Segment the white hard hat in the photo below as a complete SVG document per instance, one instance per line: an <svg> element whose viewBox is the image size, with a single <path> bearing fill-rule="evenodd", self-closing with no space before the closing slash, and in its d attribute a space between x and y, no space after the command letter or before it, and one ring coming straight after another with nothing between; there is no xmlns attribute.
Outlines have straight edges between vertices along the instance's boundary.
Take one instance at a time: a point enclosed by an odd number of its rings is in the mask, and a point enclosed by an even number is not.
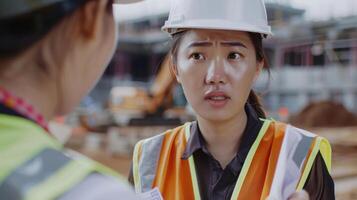
<svg viewBox="0 0 357 200"><path fill-rule="evenodd" d="M266 9L263 0L172 0L171 11L170 9L169 17L162 28L162 30L172 35L183 29L191 28L206 29L231 30L244 31L259 33L263 35L272 35L271 28L268 24Z"/></svg>

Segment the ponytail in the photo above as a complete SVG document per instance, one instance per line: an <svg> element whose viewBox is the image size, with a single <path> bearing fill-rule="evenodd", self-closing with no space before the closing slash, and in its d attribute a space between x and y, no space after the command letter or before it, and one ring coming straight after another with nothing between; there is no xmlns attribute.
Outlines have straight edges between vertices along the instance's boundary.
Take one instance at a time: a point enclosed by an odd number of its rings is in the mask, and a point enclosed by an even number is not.
<svg viewBox="0 0 357 200"><path fill-rule="evenodd" d="M252 42L254 46L256 53L256 60L259 62L264 62L264 67L268 72L270 78L270 72L269 67L264 51L263 45L262 38L261 34L255 33L250 32L249 35ZM259 118L266 118L266 115L263 109L263 107L260 101L260 99L258 95L252 90L251 90L249 95L247 103L249 103L253 108L257 114Z"/></svg>
<svg viewBox="0 0 357 200"><path fill-rule="evenodd" d="M255 93L253 90L251 90L248 98L248 102L253 108L257 114L259 118L266 118L266 115L263 109L263 107L260 101L260 99Z"/></svg>

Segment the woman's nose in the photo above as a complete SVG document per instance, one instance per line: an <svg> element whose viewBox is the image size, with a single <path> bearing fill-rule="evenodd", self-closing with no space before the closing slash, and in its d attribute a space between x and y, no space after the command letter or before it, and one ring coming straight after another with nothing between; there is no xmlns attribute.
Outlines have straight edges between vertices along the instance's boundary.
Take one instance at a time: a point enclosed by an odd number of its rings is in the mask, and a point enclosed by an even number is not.
<svg viewBox="0 0 357 200"><path fill-rule="evenodd" d="M218 60L213 61L209 67L208 68L205 82L207 83L205 84L226 84L227 80L227 75L225 69L224 63L217 59Z"/></svg>

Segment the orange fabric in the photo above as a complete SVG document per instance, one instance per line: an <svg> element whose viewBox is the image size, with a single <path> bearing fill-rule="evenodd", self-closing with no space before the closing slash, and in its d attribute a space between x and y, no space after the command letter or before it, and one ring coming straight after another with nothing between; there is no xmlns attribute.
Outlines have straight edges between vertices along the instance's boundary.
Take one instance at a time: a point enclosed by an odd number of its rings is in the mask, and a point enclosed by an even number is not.
<svg viewBox="0 0 357 200"><path fill-rule="evenodd" d="M276 122L272 122L268 129L265 135L262 139L253 158L252 163L249 169L242 186L238 199L264 199L264 200L268 197L270 189L274 175L275 169L279 155L281 146L283 141L286 125L281 123Z"/></svg>
<svg viewBox="0 0 357 200"><path fill-rule="evenodd" d="M190 173L189 164L188 160L180 159L183 153L186 145L185 133L184 132L185 130L184 125L173 130L170 134L165 134L162 146L161 153L159 160L159 164L157 169L156 176L153 182L153 188L158 187L164 199L168 200L172 200L193 199L194 196L192 183Z"/></svg>

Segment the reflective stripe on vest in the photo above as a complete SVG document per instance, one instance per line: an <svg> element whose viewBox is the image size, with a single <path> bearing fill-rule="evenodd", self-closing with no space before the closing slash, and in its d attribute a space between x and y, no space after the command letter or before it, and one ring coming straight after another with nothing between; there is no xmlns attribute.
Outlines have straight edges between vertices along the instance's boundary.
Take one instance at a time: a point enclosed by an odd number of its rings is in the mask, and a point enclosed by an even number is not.
<svg viewBox="0 0 357 200"><path fill-rule="evenodd" d="M14 200L23 199L26 193L32 189L36 185L37 185L48 178L70 161L70 159L57 151L52 149L45 149L34 157L20 166L9 175L0 186L0 196L5 199L10 199Z"/></svg>
<svg viewBox="0 0 357 200"><path fill-rule="evenodd" d="M138 159L133 162L133 174L135 185L135 189L136 193L140 193L149 191L151 189L152 183L155 177L156 171L156 167L158 160L160 156L160 152L163 139L162 135L158 135L150 139L150 141L146 140L141 141L140 144L135 146L133 158ZM151 154L143 154L140 152L151 152ZM139 155L142 156L139 162Z"/></svg>
<svg viewBox="0 0 357 200"><path fill-rule="evenodd" d="M265 199L269 196L272 199L282 199L290 193L303 187L310 172L312 164L315 159L317 152L320 151L329 170L331 167L331 150L328 141L309 132L281 123L264 119L264 123L246 158L234 189L231 199ZM141 141L135 147L133 159L133 172L135 188L137 192L145 192L157 186L165 199L200 199L199 187L197 180L196 169L193 156L186 160L181 159L182 154L186 146L186 143L190 135L190 122L182 126L158 136Z"/></svg>
<svg viewBox="0 0 357 200"><path fill-rule="evenodd" d="M115 172L77 153L70 151L64 151L59 143L53 139L42 129L32 122L24 119L0 114L0 158L1 162L0 169L0 199L19 199L40 200L55 199L70 190L83 180L89 174L95 172L119 177Z"/></svg>

